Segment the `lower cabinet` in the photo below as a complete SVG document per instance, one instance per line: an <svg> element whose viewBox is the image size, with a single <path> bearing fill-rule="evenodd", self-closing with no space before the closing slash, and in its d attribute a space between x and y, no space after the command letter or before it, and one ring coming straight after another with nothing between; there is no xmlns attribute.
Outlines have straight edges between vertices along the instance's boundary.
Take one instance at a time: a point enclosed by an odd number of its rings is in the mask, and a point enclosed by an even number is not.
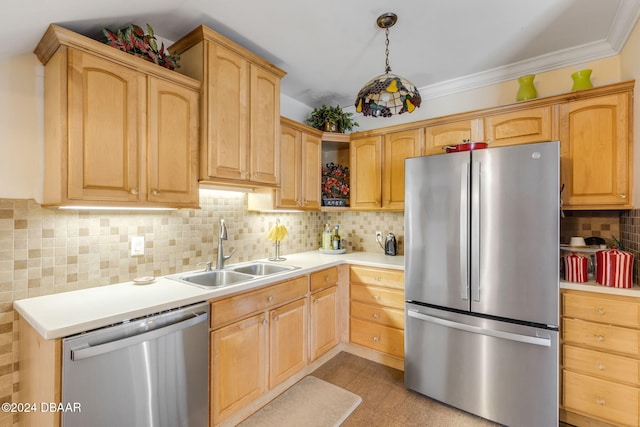
<svg viewBox="0 0 640 427"><path fill-rule="evenodd" d="M211 396L210 425L217 425L254 400L307 365L308 327L308 278L304 276L267 287L211 302L211 329L210 352L211 356L210 379Z"/></svg>
<svg viewBox="0 0 640 427"><path fill-rule="evenodd" d="M404 358L404 272L397 270L390 270L368 267L350 266L350 339L351 343L372 349L382 354L400 359Z"/></svg>
<svg viewBox="0 0 640 427"><path fill-rule="evenodd" d="M338 267L331 268L315 272L310 275L310 287L311 291L310 300L310 361L313 361L334 347L339 344L338 311L337 288L338 280Z"/></svg>
<svg viewBox="0 0 640 427"><path fill-rule="evenodd" d="M640 426L640 298L627 297L596 293L564 290L562 294L562 391L561 420L574 425L599 425Z"/></svg>

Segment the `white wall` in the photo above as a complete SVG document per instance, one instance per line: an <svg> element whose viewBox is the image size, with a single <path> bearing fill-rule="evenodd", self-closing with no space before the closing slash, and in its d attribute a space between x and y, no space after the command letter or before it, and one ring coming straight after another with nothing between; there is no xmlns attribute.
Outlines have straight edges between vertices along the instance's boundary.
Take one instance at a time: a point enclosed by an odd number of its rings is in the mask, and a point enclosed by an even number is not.
<svg viewBox="0 0 640 427"><path fill-rule="evenodd" d="M44 69L34 54L28 53L0 61L0 198L41 199L43 179L43 132L44 124L43 107L44 103L43 90Z"/></svg>

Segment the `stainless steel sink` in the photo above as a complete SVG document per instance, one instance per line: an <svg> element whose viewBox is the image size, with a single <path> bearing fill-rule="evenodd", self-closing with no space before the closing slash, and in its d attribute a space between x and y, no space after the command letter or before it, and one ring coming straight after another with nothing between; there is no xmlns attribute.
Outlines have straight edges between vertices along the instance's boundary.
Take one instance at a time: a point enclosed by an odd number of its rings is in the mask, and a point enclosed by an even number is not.
<svg viewBox="0 0 640 427"><path fill-rule="evenodd" d="M293 270L299 267L291 266L274 264L263 262L253 262L248 264L226 267L231 271L248 274L256 276L265 276Z"/></svg>
<svg viewBox="0 0 640 427"><path fill-rule="evenodd" d="M248 281L255 278L251 275L229 270L213 270L187 275L182 275L176 278L204 288L221 287Z"/></svg>

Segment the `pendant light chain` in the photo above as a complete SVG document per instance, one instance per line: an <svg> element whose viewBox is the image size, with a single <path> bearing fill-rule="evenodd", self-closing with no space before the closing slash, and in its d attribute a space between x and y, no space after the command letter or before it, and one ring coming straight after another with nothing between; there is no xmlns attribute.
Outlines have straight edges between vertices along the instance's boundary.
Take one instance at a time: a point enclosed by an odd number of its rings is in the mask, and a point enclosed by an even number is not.
<svg viewBox="0 0 640 427"><path fill-rule="evenodd" d="M390 73L391 69L389 61L389 29L388 26L385 30L386 41L385 43L386 47L385 50L386 60L386 64L385 73Z"/></svg>

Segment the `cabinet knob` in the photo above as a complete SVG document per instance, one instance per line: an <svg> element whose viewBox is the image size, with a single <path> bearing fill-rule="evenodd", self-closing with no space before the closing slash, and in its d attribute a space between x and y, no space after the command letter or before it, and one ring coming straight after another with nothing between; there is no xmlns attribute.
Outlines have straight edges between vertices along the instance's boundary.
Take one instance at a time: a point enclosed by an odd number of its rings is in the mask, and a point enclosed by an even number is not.
<svg viewBox="0 0 640 427"><path fill-rule="evenodd" d="M606 402L604 397L598 396L596 398L596 403L600 405L604 405Z"/></svg>
<svg viewBox="0 0 640 427"><path fill-rule="evenodd" d="M156 189L153 189L151 192L152 195L154 196L158 196L160 193L160 191Z"/></svg>
<svg viewBox="0 0 640 427"><path fill-rule="evenodd" d="M274 298L273 296L268 296L267 299L268 302L273 302Z"/></svg>
<svg viewBox="0 0 640 427"><path fill-rule="evenodd" d="M279 317L277 314L274 318L274 321L279 321Z"/></svg>
<svg viewBox="0 0 640 427"><path fill-rule="evenodd" d="M325 276L325 282L329 282L331 280L329 276Z"/></svg>
<svg viewBox="0 0 640 427"><path fill-rule="evenodd" d="M302 204L302 201L301 203L300 199L296 199L296 204L299 208Z"/></svg>
<svg viewBox="0 0 640 427"><path fill-rule="evenodd" d="M139 193L138 189L134 187L130 188L129 192L134 195L138 195Z"/></svg>
<svg viewBox="0 0 640 427"><path fill-rule="evenodd" d="M308 202L306 199L303 199L302 205L305 206L309 203Z"/></svg>
<svg viewBox="0 0 640 427"><path fill-rule="evenodd" d="M262 322L263 325L267 325L268 322L265 318Z"/></svg>
<svg viewBox="0 0 640 427"><path fill-rule="evenodd" d="M256 177L258 177L260 174L260 172L255 172L254 175Z"/></svg>
<svg viewBox="0 0 640 427"><path fill-rule="evenodd" d="M619 193L618 196L618 198L624 199L628 196L624 193Z"/></svg>
<svg viewBox="0 0 640 427"><path fill-rule="evenodd" d="M380 340L380 338L376 336L374 336L373 339L374 342L379 342Z"/></svg>
<svg viewBox="0 0 640 427"><path fill-rule="evenodd" d="M597 363L596 368L597 366L597 369L602 371L605 370L605 365L604 365L601 363Z"/></svg>
<svg viewBox="0 0 640 427"><path fill-rule="evenodd" d="M314 301L315 304L318 304L319 303L319 299L317 298L315 298Z"/></svg>
<svg viewBox="0 0 640 427"><path fill-rule="evenodd" d="M377 320L380 318L379 314L375 313L372 317Z"/></svg>
<svg viewBox="0 0 640 427"><path fill-rule="evenodd" d="M605 339L605 337L601 335L595 335L595 339L600 342L604 341Z"/></svg>
<svg viewBox="0 0 640 427"><path fill-rule="evenodd" d="M379 301L380 297L379 295L373 295L373 299L377 301Z"/></svg>
<svg viewBox="0 0 640 427"><path fill-rule="evenodd" d="M603 315L605 314L605 310L602 308L597 308L596 311L598 315Z"/></svg>

